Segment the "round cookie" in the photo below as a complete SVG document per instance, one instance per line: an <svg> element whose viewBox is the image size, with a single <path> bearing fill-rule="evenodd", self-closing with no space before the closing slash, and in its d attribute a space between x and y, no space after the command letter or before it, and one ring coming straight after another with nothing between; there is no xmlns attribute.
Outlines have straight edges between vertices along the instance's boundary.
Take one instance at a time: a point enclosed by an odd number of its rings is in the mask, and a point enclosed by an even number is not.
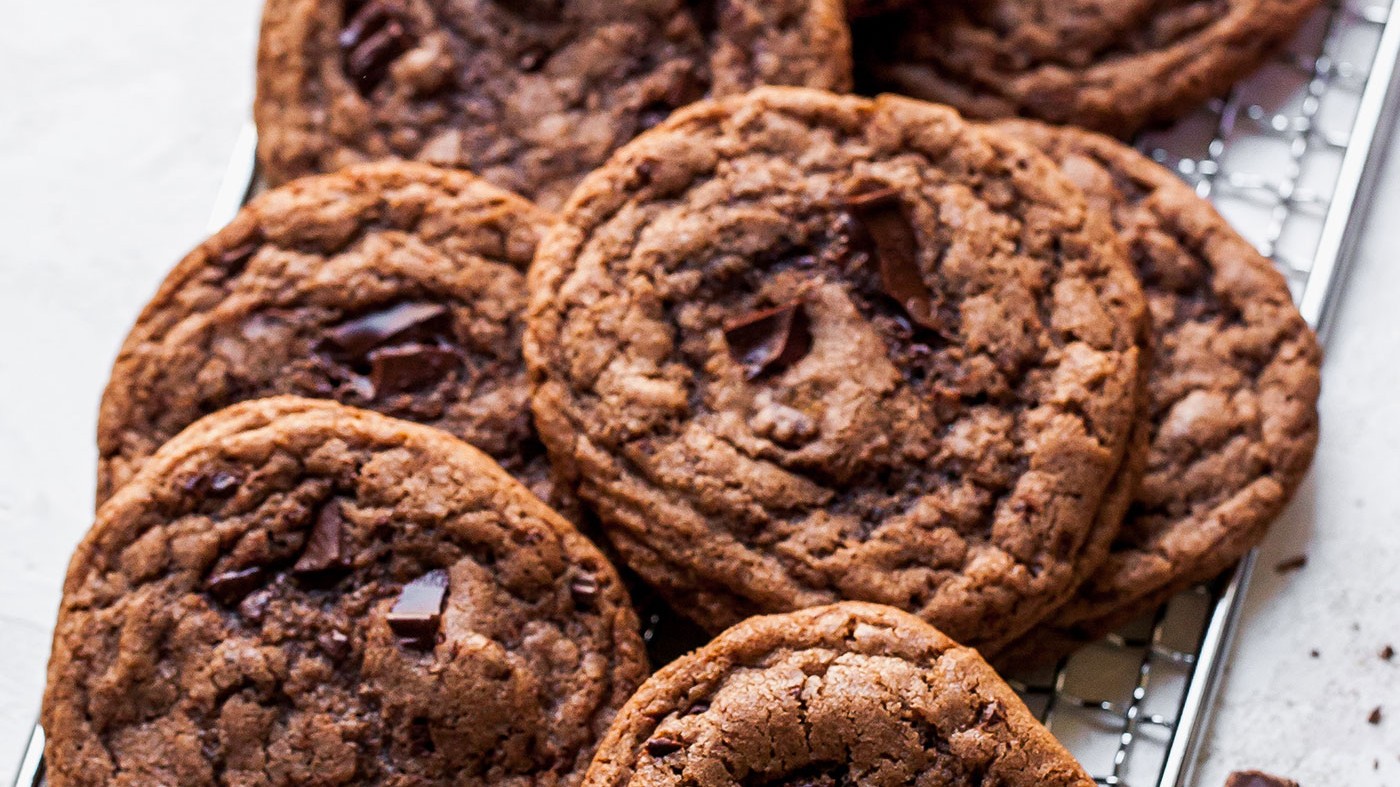
<svg viewBox="0 0 1400 787"><path fill-rule="evenodd" d="M663 787L734 787L738 785L935 785L954 787L994 784L1006 787L1090 787L1094 782L972 648L962 647L917 618L887 607L852 602L747 620L651 677L621 711L584 778L585 787Z"/></svg>
<svg viewBox="0 0 1400 787"><path fill-rule="evenodd" d="M846 599L881 602L916 612L967 644L995 643L1025 630L1069 592L1108 478L1121 462L1134 415L1143 299L1109 226L1087 213L1082 195L1039 152L936 106L892 96L872 100L793 88L765 88L741 97L695 105L626 147L580 187L536 254L526 345L537 425L557 468L595 508L621 557L680 610L713 632L757 612L781 611Z"/></svg>
<svg viewBox="0 0 1400 787"><path fill-rule="evenodd" d="M1317 5L1319 0L1089 0L1067 4L1057 0L925 0L901 12L861 22L853 29L858 84L862 90L888 90L952 105L969 117L1000 118L1018 115L1086 127L1126 137L1149 124L1167 122L1183 116L1257 68L1290 38Z"/></svg>
<svg viewBox="0 0 1400 787"><path fill-rule="evenodd" d="M545 452L533 434L520 341L526 302L525 271L550 217L526 201L468 174L408 162L356 166L337 174L301 180L255 199L234 221L179 262L142 313L119 353L100 408L98 502L112 495L160 445L199 417L239 401L281 393L328 398L444 429L487 452L541 496L568 512L571 497L553 486Z"/></svg>
<svg viewBox="0 0 1400 787"><path fill-rule="evenodd" d="M274 183L370 159L409 158L464 168L554 209L579 180L622 144L680 107L702 97L734 94L762 84L786 84L841 90L851 86L850 45L843 0L450 0L269 0L264 11L254 112L259 130L259 152L265 175Z"/></svg>
<svg viewBox="0 0 1400 787"><path fill-rule="evenodd" d="M43 714L49 784L269 784L568 785L577 783L612 718L647 673L637 622L617 575L596 548L483 454L444 432L323 401L282 397L240 404L203 419L172 441L103 507L70 564L54 641Z"/></svg>
<svg viewBox="0 0 1400 787"><path fill-rule="evenodd" d="M996 127L1046 151L1088 196L1092 209L1111 216L1135 263L1153 317L1152 359L1147 388L1147 469L1106 562L1066 605L999 661L1049 661L1144 614L1186 587L1221 573L1257 544L1297 487L1309 466L1317 440L1320 350L1313 333L1297 311L1284 278L1204 200L1170 172L1117 141L1089 132L1026 121L1005 121Z"/></svg>

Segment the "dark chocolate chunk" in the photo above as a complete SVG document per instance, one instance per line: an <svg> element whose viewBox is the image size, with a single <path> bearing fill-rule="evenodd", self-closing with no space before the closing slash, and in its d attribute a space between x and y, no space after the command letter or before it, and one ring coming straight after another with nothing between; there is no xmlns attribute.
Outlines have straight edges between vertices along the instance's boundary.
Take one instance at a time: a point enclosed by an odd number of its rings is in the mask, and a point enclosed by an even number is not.
<svg viewBox="0 0 1400 787"><path fill-rule="evenodd" d="M349 637L343 632L336 630L331 630L318 636L316 640L320 649L332 658L337 660L344 659L350 652Z"/></svg>
<svg viewBox="0 0 1400 787"><path fill-rule="evenodd" d="M1298 783L1292 780L1258 771L1251 770L1231 773L1228 777L1225 787L1299 787Z"/></svg>
<svg viewBox="0 0 1400 787"><path fill-rule="evenodd" d="M225 495L236 489L243 480L236 475L225 471L218 471L209 479L209 491L218 495Z"/></svg>
<svg viewBox="0 0 1400 787"><path fill-rule="evenodd" d="M753 380L767 373L782 371L804 357L811 348L812 339L809 321L802 301L798 300L755 312L725 322L724 331L731 357L745 368L746 379Z"/></svg>
<svg viewBox="0 0 1400 787"><path fill-rule="evenodd" d="M370 381L376 398L418 390L442 379L461 365L457 354L449 349L416 343L399 346L378 348L367 354L371 365Z"/></svg>
<svg viewBox="0 0 1400 787"><path fill-rule="evenodd" d="M654 757L664 757L683 748L683 744L679 741L668 737L662 736L650 739L645 744L646 753Z"/></svg>
<svg viewBox="0 0 1400 787"><path fill-rule="evenodd" d="M332 501L321 508L302 552L292 570L298 574L312 574L345 567L346 561L344 538L344 520L338 503Z"/></svg>
<svg viewBox="0 0 1400 787"><path fill-rule="evenodd" d="M236 277L243 271L247 263L261 246L263 241L260 236L256 235L246 241L217 255L215 262L224 269L226 277Z"/></svg>
<svg viewBox="0 0 1400 787"><path fill-rule="evenodd" d="M686 715L697 715L702 714L710 710L711 706L709 702L704 701L700 701L691 706L686 713Z"/></svg>
<svg viewBox="0 0 1400 787"><path fill-rule="evenodd" d="M411 47L410 37L404 23L406 12L402 0L369 0L358 7L339 35L339 43L343 52L343 64L346 74L354 80L361 95L368 95L379 85L387 74L390 64Z"/></svg>
<svg viewBox="0 0 1400 787"><path fill-rule="evenodd" d="M327 337L330 342L352 357L365 357L371 350L407 338L411 332L428 332L445 330L444 319L449 317L449 310L444 305L411 302L398 304L389 308L363 315L343 323L328 331Z"/></svg>
<svg viewBox="0 0 1400 787"><path fill-rule="evenodd" d="M442 609L446 598L449 584L448 572L439 569L430 572L404 586L397 600L387 616L388 625L401 639L405 645L421 648L430 648L436 638L441 620Z"/></svg>
<svg viewBox="0 0 1400 787"><path fill-rule="evenodd" d="M899 304L917 325L936 330L940 329L936 317L936 305L918 264L918 244L916 234L897 191L890 188L877 188L847 198L847 208L874 247L873 256L878 266L882 290Z"/></svg>
<svg viewBox="0 0 1400 787"><path fill-rule="evenodd" d="M224 571L208 578L206 588L208 592L225 605L233 605L237 603L263 583L266 575L265 569L259 565Z"/></svg>
<svg viewBox="0 0 1400 787"><path fill-rule="evenodd" d="M579 604L588 604L596 597L600 590L600 585L595 574L588 572L580 572L572 581L570 585L571 594L575 602Z"/></svg>
<svg viewBox="0 0 1400 787"><path fill-rule="evenodd" d="M1279 562L1275 566L1275 571L1280 574L1287 574L1298 570L1304 567L1308 561L1306 555L1298 555Z"/></svg>

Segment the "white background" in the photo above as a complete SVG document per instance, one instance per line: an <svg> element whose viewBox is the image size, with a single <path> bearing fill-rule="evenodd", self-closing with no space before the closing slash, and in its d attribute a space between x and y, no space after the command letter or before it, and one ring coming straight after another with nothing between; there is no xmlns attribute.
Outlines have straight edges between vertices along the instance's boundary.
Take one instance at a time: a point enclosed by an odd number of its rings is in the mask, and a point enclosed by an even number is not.
<svg viewBox="0 0 1400 787"><path fill-rule="evenodd" d="M96 406L114 352L138 310L171 265L198 242L237 130L249 111L258 0L6 0L0 30L0 779L12 774L40 699L49 634L69 551L90 523ZM1220 785L1230 769L1257 766L1290 775L1307 787L1322 785L1400 785L1400 658L1385 664L1376 654L1387 642L1400 646L1400 259L1400 154L1390 158L1328 349L1323 398L1323 438L1311 478L1270 537L1249 595L1248 611L1216 715L1200 785ZM1285 577L1271 571L1276 562L1301 551L1309 555L1308 567ZM1378 704L1385 709L1381 725L1369 725L1365 718Z"/></svg>

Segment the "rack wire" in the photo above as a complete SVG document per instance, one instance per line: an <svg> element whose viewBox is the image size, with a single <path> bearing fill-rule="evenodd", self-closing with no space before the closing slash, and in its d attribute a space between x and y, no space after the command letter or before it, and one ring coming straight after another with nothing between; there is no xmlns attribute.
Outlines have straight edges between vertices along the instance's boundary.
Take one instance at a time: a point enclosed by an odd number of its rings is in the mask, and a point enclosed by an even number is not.
<svg viewBox="0 0 1400 787"><path fill-rule="evenodd" d="M1357 240L1396 105L1400 28L1400 0L1327 0L1284 52L1225 98L1213 101L1167 131L1144 135L1138 147L1188 182L1285 273L1304 317L1324 336L1342 275ZM1225 576L1180 594L1152 615L1036 674L1014 676L1013 683L1032 709L1075 754L1100 784L1116 787L1184 787L1189 784L1256 557L1252 553ZM256 132L249 123L239 137L208 224L212 233L227 224L254 191ZM44 732L36 724L14 783L15 787L42 787Z"/></svg>

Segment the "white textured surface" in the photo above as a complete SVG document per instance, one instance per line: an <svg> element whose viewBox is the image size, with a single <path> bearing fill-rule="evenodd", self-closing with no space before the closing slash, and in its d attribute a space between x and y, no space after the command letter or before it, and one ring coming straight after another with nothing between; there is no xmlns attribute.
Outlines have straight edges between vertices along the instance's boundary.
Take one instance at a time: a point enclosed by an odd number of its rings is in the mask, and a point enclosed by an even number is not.
<svg viewBox="0 0 1400 787"><path fill-rule="evenodd" d="M110 362L133 317L170 265L198 241L238 127L248 112L258 1L143 0L138 5L101 0L52 0L41 3L8 3L0 45L0 540L0 779L12 773L37 708L53 615L68 554L90 522L95 410ZM1400 648L1400 395L1400 265L1393 260L1400 236L1400 154L1387 166L1373 216L1362 246L1328 350L1323 407L1323 439L1312 478L1266 544L1198 783L1215 787L1232 768L1257 767L1289 774L1308 787L1327 785L1400 785L1400 657L1387 664L1376 655L1387 642ZM1310 561L1304 570L1282 577L1271 570L1278 560L1306 551ZM1387 709L1381 725L1369 725L1365 718L1378 705Z"/></svg>

